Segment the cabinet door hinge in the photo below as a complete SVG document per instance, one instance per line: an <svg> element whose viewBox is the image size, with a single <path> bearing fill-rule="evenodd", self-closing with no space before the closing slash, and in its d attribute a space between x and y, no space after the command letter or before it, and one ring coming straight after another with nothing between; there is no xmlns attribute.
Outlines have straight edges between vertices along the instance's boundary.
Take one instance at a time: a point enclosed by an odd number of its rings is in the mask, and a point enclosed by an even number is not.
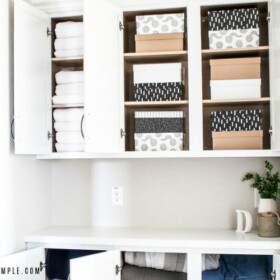
<svg viewBox="0 0 280 280"><path fill-rule="evenodd" d="M53 35L53 31L51 31L51 28L50 30L48 26L47 31L47 36L52 36Z"/></svg>
<svg viewBox="0 0 280 280"><path fill-rule="evenodd" d="M121 271L122 269L123 268L117 265L115 267L115 275L118 275Z"/></svg>
<svg viewBox="0 0 280 280"><path fill-rule="evenodd" d="M48 140L52 139L54 136L54 134L53 134L49 131L48 130L47 136Z"/></svg>
<svg viewBox="0 0 280 280"><path fill-rule="evenodd" d="M122 22L120 20L119 23L119 30L121 31L125 29L125 28Z"/></svg>
<svg viewBox="0 0 280 280"><path fill-rule="evenodd" d="M276 280L276 271L275 270L271 272L271 278L272 280Z"/></svg>
<svg viewBox="0 0 280 280"><path fill-rule="evenodd" d="M45 268L47 267L46 263L44 263L41 261L39 265L40 271L41 271Z"/></svg>
<svg viewBox="0 0 280 280"><path fill-rule="evenodd" d="M269 11L266 18L266 19L269 23L270 22L271 16Z"/></svg>
<svg viewBox="0 0 280 280"><path fill-rule="evenodd" d="M274 135L273 134L273 130L272 126L270 126L269 131L270 136Z"/></svg>
<svg viewBox="0 0 280 280"><path fill-rule="evenodd" d="M125 137L126 136L126 132L122 129L121 128L120 133L121 138Z"/></svg>

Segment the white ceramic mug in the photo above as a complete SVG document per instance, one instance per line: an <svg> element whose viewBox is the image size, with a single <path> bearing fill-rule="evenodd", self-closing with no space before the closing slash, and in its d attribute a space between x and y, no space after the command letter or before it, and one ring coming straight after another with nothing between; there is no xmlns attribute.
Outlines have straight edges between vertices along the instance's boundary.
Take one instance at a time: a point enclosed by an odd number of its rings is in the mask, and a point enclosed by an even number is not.
<svg viewBox="0 0 280 280"><path fill-rule="evenodd" d="M252 219L252 215L248 211L244 210L236 210L237 216L237 227L236 232L242 233L246 233L251 231L253 223Z"/></svg>

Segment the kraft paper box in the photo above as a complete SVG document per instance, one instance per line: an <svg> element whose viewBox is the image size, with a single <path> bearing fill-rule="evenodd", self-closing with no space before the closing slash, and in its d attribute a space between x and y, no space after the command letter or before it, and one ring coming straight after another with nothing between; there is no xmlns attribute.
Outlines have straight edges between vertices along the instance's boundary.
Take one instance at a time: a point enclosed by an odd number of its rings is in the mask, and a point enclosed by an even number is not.
<svg viewBox="0 0 280 280"><path fill-rule="evenodd" d="M168 33L166 34L159 34L139 35L135 35L135 39L136 51L137 53L142 52L154 52L175 51L182 51L184 48L184 33Z"/></svg>
<svg viewBox="0 0 280 280"><path fill-rule="evenodd" d="M210 59L211 76L211 80L221 80L242 79L261 79L261 71L260 67L261 61L260 57L250 57L248 58L240 58L218 59Z"/></svg>
<svg viewBox="0 0 280 280"><path fill-rule="evenodd" d="M261 130L256 131L252 130L254 131L230 131L216 132L212 132L213 148L213 150L232 150L253 149L262 149L263 145L263 131Z"/></svg>

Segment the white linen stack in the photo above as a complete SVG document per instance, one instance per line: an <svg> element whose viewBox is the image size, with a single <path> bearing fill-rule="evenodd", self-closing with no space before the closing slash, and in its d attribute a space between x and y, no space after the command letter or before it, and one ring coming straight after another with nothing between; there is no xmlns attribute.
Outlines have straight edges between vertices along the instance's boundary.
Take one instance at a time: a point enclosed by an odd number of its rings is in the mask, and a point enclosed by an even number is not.
<svg viewBox="0 0 280 280"><path fill-rule="evenodd" d="M70 109L56 109L53 114L54 120L54 128L56 132L56 142L55 146L57 152L84 152L84 139L81 132L82 118L84 114L84 108L72 108Z"/></svg>
<svg viewBox="0 0 280 280"><path fill-rule="evenodd" d="M54 43L55 52L54 53L55 57L78 57L83 56L84 52L84 47L83 26L83 22L76 22L68 21L66 22L60 22L56 24L55 33L56 35L56 39Z"/></svg>
<svg viewBox="0 0 280 280"><path fill-rule="evenodd" d="M64 70L59 72L55 74L56 83L56 87L55 94L52 99L53 100L53 104L58 105L84 104L84 72L82 71L66 71Z"/></svg>

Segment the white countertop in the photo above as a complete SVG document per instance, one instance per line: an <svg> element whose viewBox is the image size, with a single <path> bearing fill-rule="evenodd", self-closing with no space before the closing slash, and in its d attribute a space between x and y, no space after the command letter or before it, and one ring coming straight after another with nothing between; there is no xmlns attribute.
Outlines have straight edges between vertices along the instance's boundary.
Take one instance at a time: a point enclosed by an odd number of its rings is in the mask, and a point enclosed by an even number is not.
<svg viewBox="0 0 280 280"><path fill-rule="evenodd" d="M196 250L207 253L216 252L218 253L230 251L242 252L243 250L270 253L273 251L280 250L280 238L263 238L258 236L256 232L246 233L237 233L233 230L213 230L167 229L133 228L78 227L59 226L53 226L26 236L25 241L29 247L34 247L41 246L47 248L84 249L132 251L144 251L185 252L192 250Z"/></svg>

